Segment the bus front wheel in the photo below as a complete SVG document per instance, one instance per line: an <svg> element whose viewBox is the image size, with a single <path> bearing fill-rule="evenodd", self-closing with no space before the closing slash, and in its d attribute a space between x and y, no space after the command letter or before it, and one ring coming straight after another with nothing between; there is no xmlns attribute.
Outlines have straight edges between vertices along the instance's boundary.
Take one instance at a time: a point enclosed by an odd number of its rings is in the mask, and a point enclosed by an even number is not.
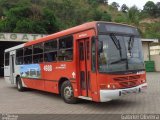
<svg viewBox="0 0 160 120"><path fill-rule="evenodd" d="M20 92L24 91L24 87L22 86L22 82L20 77L17 77L17 82L16 83L18 91L22 91Z"/></svg>
<svg viewBox="0 0 160 120"><path fill-rule="evenodd" d="M73 88L70 82L68 81L66 81L62 83L61 90L61 95L63 99L66 103L73 104L77 103L77 98L74 97Z"/></svg>

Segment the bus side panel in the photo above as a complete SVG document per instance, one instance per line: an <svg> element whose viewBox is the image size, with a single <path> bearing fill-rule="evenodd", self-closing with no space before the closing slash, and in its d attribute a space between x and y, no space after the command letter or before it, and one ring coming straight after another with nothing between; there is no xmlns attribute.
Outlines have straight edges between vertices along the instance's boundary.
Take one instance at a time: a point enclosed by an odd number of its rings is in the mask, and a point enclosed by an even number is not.
<svg viewBox="0 0 160 120"><path fill-rule="evenodd" d="M62 80L60 79L65 78L69 80L73 80L73 78L72 73L75 72L74 61L70 62L72 61L65 62L61 61L63 62L53 62L51 63L47 62L49 63L44 63L44 65L42 71L44 73L45 85L44 84L45 88L45 91L53 92L54 93L58 93L58 86L59 80Z"/></svg>

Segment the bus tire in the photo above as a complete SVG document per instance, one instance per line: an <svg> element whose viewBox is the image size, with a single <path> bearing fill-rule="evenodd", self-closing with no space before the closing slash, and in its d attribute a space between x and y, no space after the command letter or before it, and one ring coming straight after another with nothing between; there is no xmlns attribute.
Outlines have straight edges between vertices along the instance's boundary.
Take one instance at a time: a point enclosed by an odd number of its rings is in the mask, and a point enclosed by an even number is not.
<svg viewBox="0 0 160 120"><path fill-rule="evenodd" d="M19 77L17 77L17 82L16 83L18 91L23 92L25 89L22 84L21 78Z"/></svg>
<svg viewBox="0 0 160 120"><path fill-rule="evenodd" d="M61 96L65 102L69 104L73 104L77 103L77 98L74 97L73 87L72 86L70 82L71 81L65 81L62 83L61 90Z"/></svg>

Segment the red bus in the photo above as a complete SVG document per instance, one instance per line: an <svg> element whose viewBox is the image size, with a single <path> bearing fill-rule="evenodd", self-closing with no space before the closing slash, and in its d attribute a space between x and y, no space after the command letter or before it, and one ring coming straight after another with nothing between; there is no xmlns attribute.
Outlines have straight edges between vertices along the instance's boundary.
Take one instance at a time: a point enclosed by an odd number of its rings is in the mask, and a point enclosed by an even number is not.
<svg viewBox="0 0 160 120"><path fill-rule="evenodd" d="M127 25L122 24L98 21L94 21L77 26L54 34L13 47L5 50L5 63L4 70L5 80L12 84L17 85L17 89L22 92L25 88L29 88L55 93L60 94L66 103L76 103L78 98L99 102L104 102L109 101L113 99L117 99L122 96L134 93L138 93L144 90L147 86L145 69L143 59L142 49L142 45L140 37L138 31L135 27Z"/></svg>

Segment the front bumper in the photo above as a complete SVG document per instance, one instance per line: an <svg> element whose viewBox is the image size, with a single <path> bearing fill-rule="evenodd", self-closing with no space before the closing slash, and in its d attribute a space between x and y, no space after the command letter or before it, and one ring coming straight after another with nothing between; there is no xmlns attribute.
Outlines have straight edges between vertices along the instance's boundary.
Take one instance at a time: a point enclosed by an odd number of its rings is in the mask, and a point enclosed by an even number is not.
<svg viewBox="0 0 160 120"><path fill-rule="evenodd" d="M123 89L108 90L100 90L100 102L105 102L115 99L117 99L122 96L131 94L136 93L144 92L145 91L147 87L147 83L144 83L140 85L135 87Z"/></svg>

